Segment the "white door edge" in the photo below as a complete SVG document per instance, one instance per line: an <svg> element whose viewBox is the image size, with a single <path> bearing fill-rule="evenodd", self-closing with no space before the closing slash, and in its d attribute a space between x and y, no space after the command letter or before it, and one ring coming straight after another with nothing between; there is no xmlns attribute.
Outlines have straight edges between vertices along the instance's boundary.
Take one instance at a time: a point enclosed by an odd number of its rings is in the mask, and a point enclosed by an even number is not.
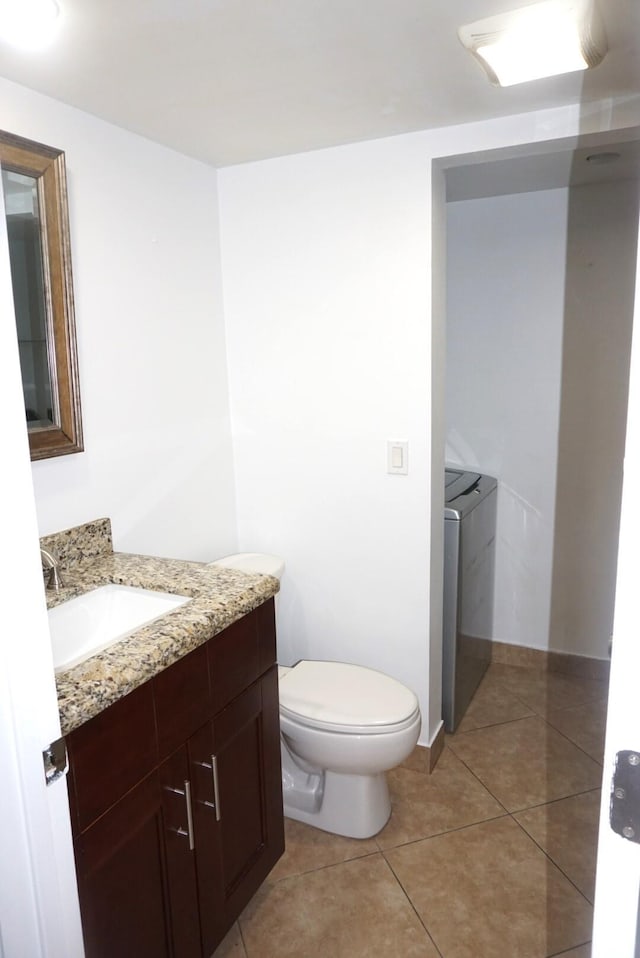
<svg viewBox="0 0 640 958"><path fill-rule="evenodd" d="M637 504L640 479L640 247L639 243L634 312L634 332L632 345L626 443L613 641L598 848L592 953L592 958L635 958L640 884L640 845L626 839L613 832L609 824L610 793L617 752L624 750L640 750L640 626L639 622L640 564L638 552L640 532L640 517Z"/></svg>
<svg viewBox="0 0 640 958"><path fill-rule="evenodd" d="M4 775L0 795L0 825L2 832L0 863L0 955L4 958L83 958L83 951L66 784L63 779L46 788L41 751L61 734L40 560L38 534L15 323L0 321L0 407L3 411L3 492L0 498L0 594L2 598L2 629L0 633L0 766ZM7 321L14 315L3 194L0 188L0 315Z"/></svg>

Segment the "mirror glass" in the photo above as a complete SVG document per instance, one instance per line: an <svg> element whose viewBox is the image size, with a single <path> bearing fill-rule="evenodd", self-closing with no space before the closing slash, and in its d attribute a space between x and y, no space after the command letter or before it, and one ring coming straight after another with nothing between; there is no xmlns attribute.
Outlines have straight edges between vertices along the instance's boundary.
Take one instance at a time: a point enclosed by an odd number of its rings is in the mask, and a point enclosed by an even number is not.
<svg viewBox="0 0 640 958"><path fill-rule="evenodd" d="M82 451L82 434L74 319L64 155L62 151L0 131L0 158L13 292L26 416L32 460Z"/></svg>
<svg viewBox="0 0 640 958"><path fill-rule="evenodd" d="M52 337L47 328L42 253L40 238L41 230L36 178L3 169L2 178L7 222L14 303L16 318L26 417L30 427L49 427L59 419L53 410L52 381L48 343Z"/></svg>

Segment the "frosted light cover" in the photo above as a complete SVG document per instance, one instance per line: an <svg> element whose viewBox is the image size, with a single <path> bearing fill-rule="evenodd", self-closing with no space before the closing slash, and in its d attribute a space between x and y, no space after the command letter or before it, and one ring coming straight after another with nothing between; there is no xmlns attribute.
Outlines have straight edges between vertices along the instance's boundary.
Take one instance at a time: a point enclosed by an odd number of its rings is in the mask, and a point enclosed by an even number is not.
<svg viewBox="0 0 640 958"><path fill-rule="evenodd" d="M606 43L602 23L594 3L589 0L544 0L544 2L479 21L461 28L458 32L461 41L479 61L495 85L508 86L523 82L587 69L600 63L606 51Z"/></svg>

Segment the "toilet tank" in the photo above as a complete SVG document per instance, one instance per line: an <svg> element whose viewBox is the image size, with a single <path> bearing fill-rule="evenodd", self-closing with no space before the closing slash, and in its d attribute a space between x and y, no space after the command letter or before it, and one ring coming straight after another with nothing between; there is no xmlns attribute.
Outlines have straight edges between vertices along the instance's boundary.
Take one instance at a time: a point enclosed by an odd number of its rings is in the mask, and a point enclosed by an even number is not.
<svg viewBox="0 0 640 958"><path fill-rule="evenodd" d="M267 574L281 580L285 565L284 560L280 557L272 554L254 553L237 553L216 560L209 565L236 569L250 573Z"/></svg>

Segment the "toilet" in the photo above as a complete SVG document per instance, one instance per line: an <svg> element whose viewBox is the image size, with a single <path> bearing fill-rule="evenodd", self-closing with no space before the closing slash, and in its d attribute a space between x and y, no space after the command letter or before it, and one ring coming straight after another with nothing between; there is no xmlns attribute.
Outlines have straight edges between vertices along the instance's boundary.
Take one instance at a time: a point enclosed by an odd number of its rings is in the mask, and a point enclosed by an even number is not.
<svg viewBox="0 0 640 958"><path fill-rule="evenodd" d="M302 660L291 667L279 667L279 687L283 798L285 815L335 834L362 839L371 837L382 829L390 817L391 808L386 772L398 765L411 754L417 742L421 726L421 716L416 695L400 682L377 670L345 662ZM212 565L272 575L280 580L285 563L280 557L256 553L241 553L216 560Z"/></svg>

